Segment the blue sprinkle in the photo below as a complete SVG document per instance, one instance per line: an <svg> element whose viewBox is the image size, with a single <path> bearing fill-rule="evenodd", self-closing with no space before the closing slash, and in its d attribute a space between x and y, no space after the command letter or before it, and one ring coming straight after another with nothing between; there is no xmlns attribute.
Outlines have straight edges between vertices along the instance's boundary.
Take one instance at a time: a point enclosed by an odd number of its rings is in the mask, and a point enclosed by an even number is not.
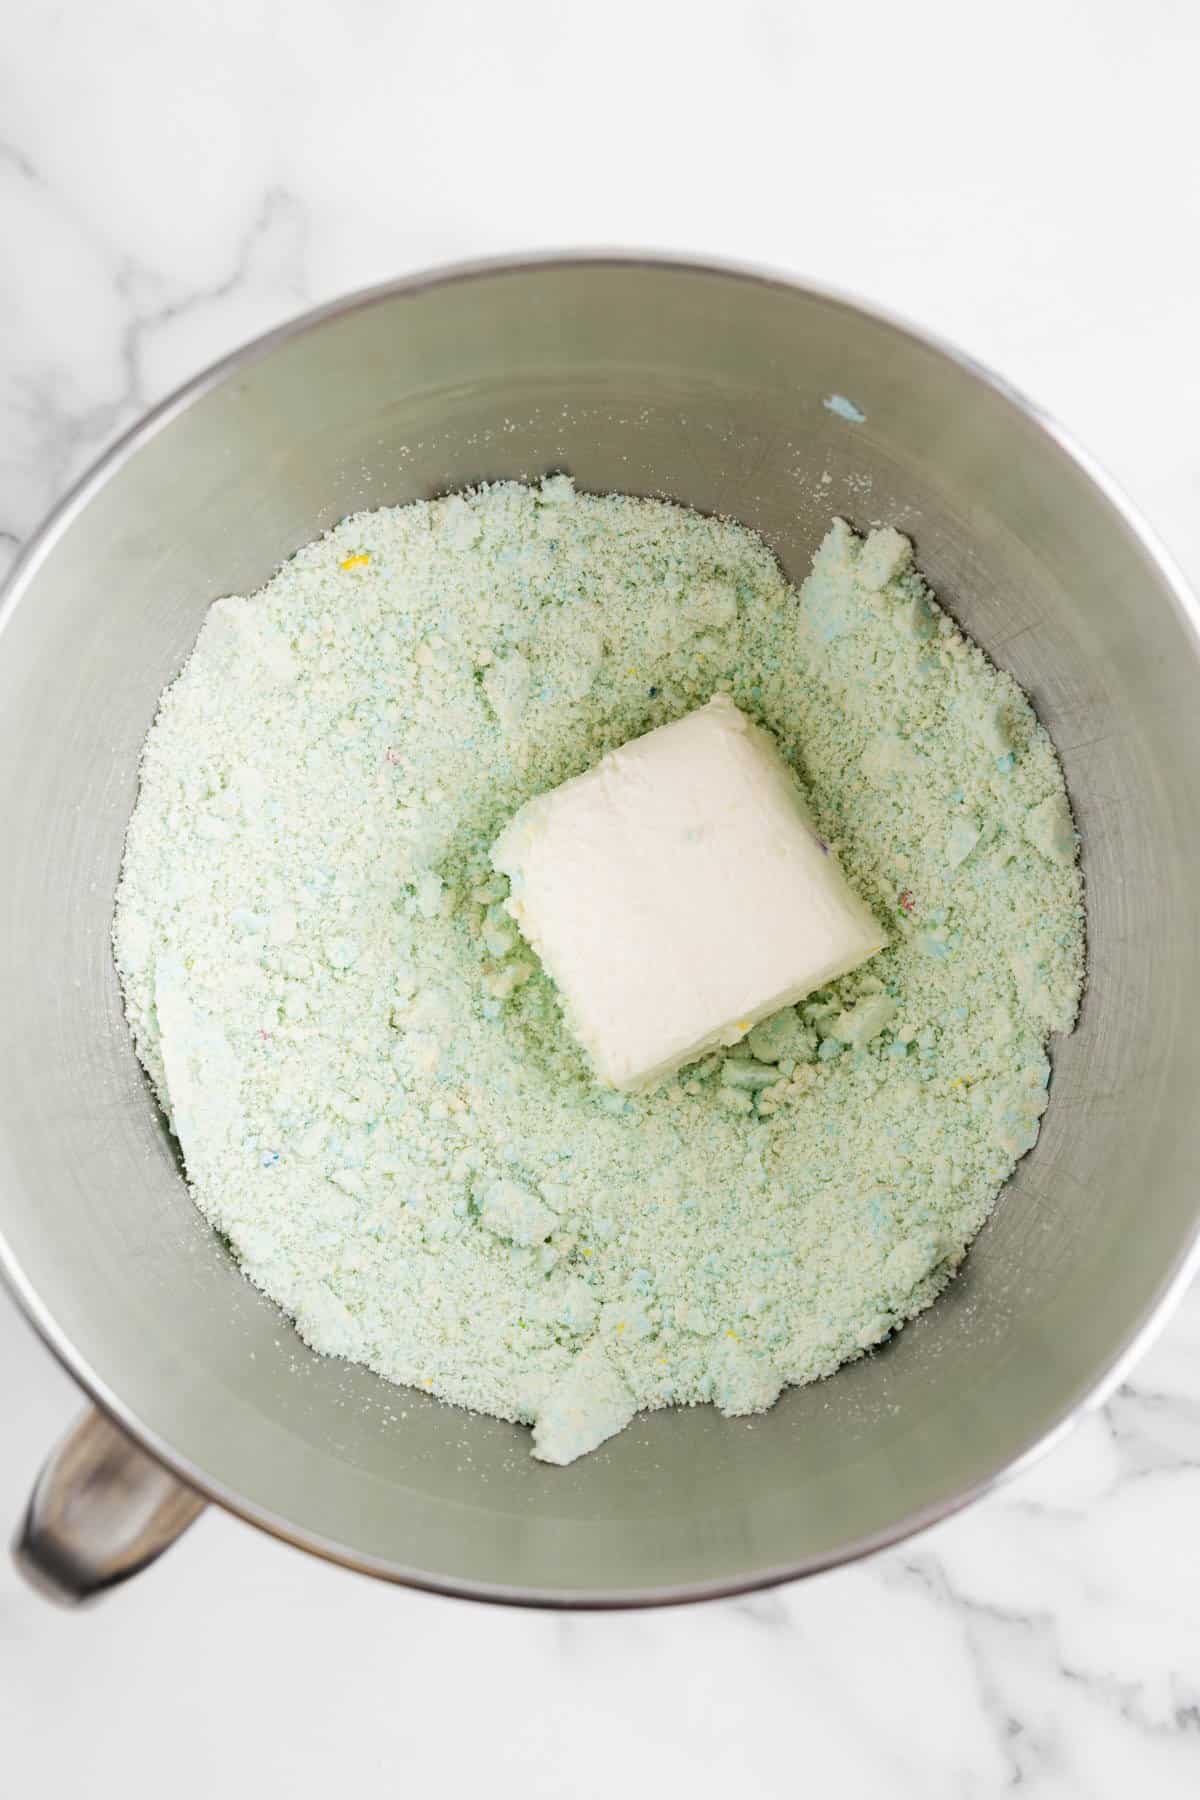
<svg viewBox="0 0 1200 1800"><path fill-rule="evenodd" d="M1015 765L1015 754L1010 751L996 758L996 766L999 773L1004 774L1010 773Z"/></svg>
<svg viewBox="0 0 1200 1800"><path fill-rule="evenodd" d="M835 393L823 399L822 404L824 408L847 422L857 424L865 421L867 415L847 397Z"/></svg>
<svg viewBox="0 0 1200 1800"><path fill-rule="evenodd" d="M274 1166L280 1162L280 1154L278 1150L266 1150L261 1153L260 1159L260 1163L263 1168L269 1168Z"/></svg>

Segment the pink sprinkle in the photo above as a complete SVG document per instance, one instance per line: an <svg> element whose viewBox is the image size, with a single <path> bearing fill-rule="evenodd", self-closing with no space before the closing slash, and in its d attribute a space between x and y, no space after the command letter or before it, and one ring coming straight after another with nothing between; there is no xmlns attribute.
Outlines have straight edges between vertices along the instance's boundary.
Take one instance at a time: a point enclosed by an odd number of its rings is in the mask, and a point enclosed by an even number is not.
<svg viewBox="0 0 1200 1800"><path fill-rule="evenodd" d="M909 914L913 913L915 903L912 895L909 890L904 890L899 896L898 903L900 908L904 913Z"/></svg>
<svg viewBox="0 0 1200 1800"><path fill-rule="evenodd" d="M390 764L394 765L398 764L400 760L400 756L398 751L392 747L389 747L386 752L386 761Z"/></svg>

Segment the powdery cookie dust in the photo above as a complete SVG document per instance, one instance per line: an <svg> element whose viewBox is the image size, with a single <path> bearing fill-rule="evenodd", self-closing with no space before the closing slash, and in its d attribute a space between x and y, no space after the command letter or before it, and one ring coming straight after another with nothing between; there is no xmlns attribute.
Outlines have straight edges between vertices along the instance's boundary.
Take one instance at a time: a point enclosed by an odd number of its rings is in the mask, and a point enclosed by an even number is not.
<svg viewBox="0 0 1200 1800"><path fill-rule="evenodd" d="M621 1428L637 1409L713 1401L726 1415L765 1409L785 1386L827 1375L929 1305L954 1271L1018 1158L1034 1143L1047 1101L1047 1034L1072 1028L1083 972L1083 911L1074 829L1055 753L1023 695L940 610L894 530L862 538L836 520L799 595L749 530L665 503L578 493L562 475L354 517L296 555L257 596L218 601L148 737L118 896L114 944L137 1049L180 1141L193 1194L252 1280L284 1307L310 1344L467 1407L535 1425L534 1453L564 1463ZM521 803L591 766L604 751L687 712L718 690L772 732L806 787L820 827L892 940L868 965L642 1098L599 1089L562 1024L554 991L508 919L488 849Z"/></svg>

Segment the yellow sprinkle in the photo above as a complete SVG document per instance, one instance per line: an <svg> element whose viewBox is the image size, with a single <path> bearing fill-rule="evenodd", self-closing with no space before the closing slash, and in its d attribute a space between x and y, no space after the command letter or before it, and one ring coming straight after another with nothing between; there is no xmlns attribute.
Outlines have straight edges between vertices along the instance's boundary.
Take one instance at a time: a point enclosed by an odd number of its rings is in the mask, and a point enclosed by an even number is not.
<svg viewBox="0 0 1200 1800"><path fill-rule="evenodd" d="M622 1320L618 1324L616 1328L618 1333L623 1332L626 1328L626 1322Z"/></svg>
<svg viewBox="0 0 1200 1800"><path fill-rule="evenodd" d="M731 1329L727 1329L726 1336L735 1341L739 1341L738 1334Z"/></svg>
<svg viewBox="0 0 1200 1800"><path fill-rule="evenodd" d="M751 1020L740 1020L735 1023L735 1029L742 1032L748 1031L751 1027Z"/></svg>
<svg viewBox="0 0 1200 1800"><path fill-rule="evenodd" d="M588 1247L584 1247L582 1253L586 1257L590 1257L594 1254L592 1248Z"/></svg>
<svg viewBox="0 0 1200 1800"><path fill-rule="evenodd" d="M954 1088L960 1087L965 1085L965 1078L959 1077L952 1081L951 1086Z"/></svg>
<svg viewBox="0 0 1200 1800"><path fill-rule="evenodd" d="M340 566L344 570L349 570L367 565L370 560L369 554L363 553L354 555L342 562Z"/></svg>

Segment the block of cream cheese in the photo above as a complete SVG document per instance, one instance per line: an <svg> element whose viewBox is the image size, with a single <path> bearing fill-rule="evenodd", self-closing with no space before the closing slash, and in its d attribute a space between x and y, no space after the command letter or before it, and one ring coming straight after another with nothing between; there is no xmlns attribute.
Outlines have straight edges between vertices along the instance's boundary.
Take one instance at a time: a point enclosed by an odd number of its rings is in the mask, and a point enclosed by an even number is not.
<svg viewBox="0 0 1200 1800"><path fill-rule="evenodd" d="M559 989L568 1025L585 1049L601 1082L626 1091L644 1090L717 1045L735 1043L755 1024L867 960L887 939L820 837L794 778L772 739L721 693L703 707L606 755L595 768L528 802L518 811L492 848L492 863L512 883L507 907Z"/></svg>

